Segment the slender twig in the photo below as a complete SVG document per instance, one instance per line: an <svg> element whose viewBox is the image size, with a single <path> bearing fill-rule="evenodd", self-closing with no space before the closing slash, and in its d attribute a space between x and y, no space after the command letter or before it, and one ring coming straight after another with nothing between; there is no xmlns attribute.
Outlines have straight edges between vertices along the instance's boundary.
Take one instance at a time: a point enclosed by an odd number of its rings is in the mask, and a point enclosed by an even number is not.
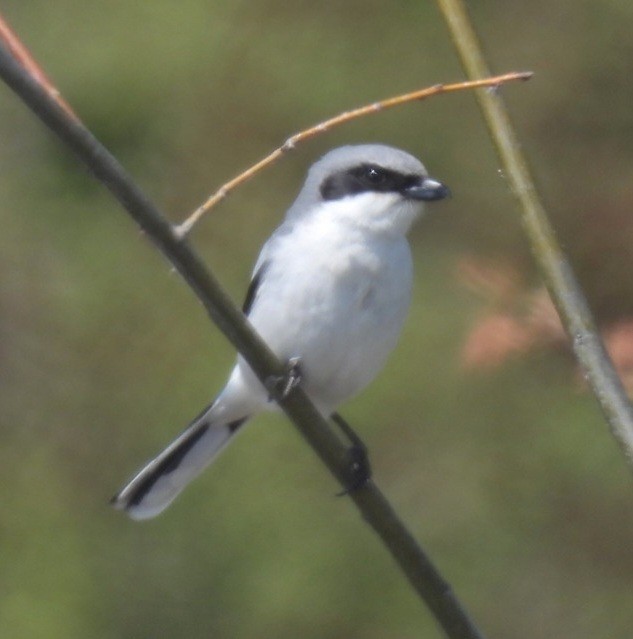
<svg viewBox="0 0 633 639"><path fill-rule="evenodd" d="M5 47L0 44L0 76L38 117L86 164L140 226L182 276L204 306L211 318L236 347L262 381L283 373L283 366L253 329L186 241L175 232L173 227L139 189L118 162L79 121L71 117L50 94L16 61ZM450 639L481 639L482 636L449 586L373 482L369 483L350 494L363 517L379 536L414 588L430 609ZM343 486L349 483L349 469L347 451L328 422L321 417L300 387L278 402L324 463Z"/></svg>
<svg viewBox="0 0 633 639"><path fill-rule="evenodd" d="M68 114L71 117L77 119L76 115L70 106L63 98L40 66L34 59L28 50L17 36L4 17L0 13L0 41L4 42L8 49L14 57L30 74Z"/></svg>
<svg viewBox="0 0 633 639"><path fill-rule="evenodd" d="M632 471L633 469L633 409L597 330L589 307L568 260L558 243L508 115L503 100L496 92L478 91L476 95L509 184L523 211L522 220L542 276L560 315L580 364L606 417L613 435L619 444ZM467 75L473 79L490 75L481 47L462 0L438 0L438 4L444 16Z"/></svg>
<svg viewBox="0 0 633 639"><path fill-rule="evenodd" d="M419 101L437 95L470 89L486 87L497 87L507 82L531 79L533 72L512 72L506 74L488 78L449 84L439 84L395 97L390 98L345 112L299 132L291 136L279 147L255 164L223 185L177 227L178 234L183 237L188 234L195 224L212 208L225 198L236 188L279 159L298 144L312 138L333 128L359 118L374 114L387 109L415 101Z"/></svg>

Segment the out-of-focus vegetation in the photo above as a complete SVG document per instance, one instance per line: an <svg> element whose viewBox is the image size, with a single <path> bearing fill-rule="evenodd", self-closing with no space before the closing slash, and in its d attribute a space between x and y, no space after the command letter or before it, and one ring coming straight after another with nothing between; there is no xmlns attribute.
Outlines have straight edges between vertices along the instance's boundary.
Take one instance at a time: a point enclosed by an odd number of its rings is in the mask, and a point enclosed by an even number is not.
<svg viewBox="0 0 633 639"><path fill-rule="evenodd" d="M138 465L164 445L221 386L234 355L194 299L106 193L4 87L0 89L0 418L0 636L21 639L145 637L405 638L439 636L433 622L347 500L333 498L336 486L284 418L259 419L165 515L147 524L133 523L107 506L108 497ZM525 349L491 369L481 358L464 369L464 347L492 304L463 285L463 258L500 260L537 285L515 208L471 95L452 95L375 116L311 142L229 199L194 231L195 243L238 300L243 294L258 247L280 219L313 159L330 146L375 140L406 148L424 159L433 175L449 183L455 196L418 225L412 237L417 264L414 304L401 344L379 381L343 410L370 446L376 478L491 638L630 638L633 625L633 482L569 356L559 349ZM229 1L79 2L5 1L2 10L88 125L125 164L151 196L179 220L218 185L303 127L349 107L462 75L434 3ZM532 69L533 81L503 89L557 228L601 323L608 327L633 315L633 4L628 0L492 1L469 3L496 72Z"/></svg>

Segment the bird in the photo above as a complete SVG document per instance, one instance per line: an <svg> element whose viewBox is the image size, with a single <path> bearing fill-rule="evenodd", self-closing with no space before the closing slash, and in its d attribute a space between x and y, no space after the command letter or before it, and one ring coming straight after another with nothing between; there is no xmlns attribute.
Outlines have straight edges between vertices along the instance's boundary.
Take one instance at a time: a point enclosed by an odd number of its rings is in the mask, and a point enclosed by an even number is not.
<svg viewBox="0 0 633 639"><path fill-rule="evenodd" d="M310 167L301 190L279 226L264 244L254 267L243 310L250 323L281 361L287 362L304 390L322 416L330 418L340 404L358 394L377 376L398 340L411 300L413 275L412 258L407 234L427 202L440 200L451 194L447 186L429 176L423 164L407 151L381 144L361 144L338 147L325 154ZM240 354L224 388L175 440L147 464L111 499L113 506L137 521L152 518L161 513L217 456L253 415L277 408L277 404Z"/></svg>

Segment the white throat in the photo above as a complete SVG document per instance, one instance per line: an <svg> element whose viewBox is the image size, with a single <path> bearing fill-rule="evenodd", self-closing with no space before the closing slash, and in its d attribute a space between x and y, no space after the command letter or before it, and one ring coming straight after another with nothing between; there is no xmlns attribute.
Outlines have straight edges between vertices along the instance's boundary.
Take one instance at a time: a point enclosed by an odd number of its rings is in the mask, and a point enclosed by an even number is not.
<svg viewBox="0 0 633 639"><path fill-rule="evenodd" d="M317 205L313 215L325 221L353 227L373 233L400 236L406 235L414 221L418 218L424 208L421 202L404 199L401 195L394 193L365 192L335 200L325 201Z"/></svg>

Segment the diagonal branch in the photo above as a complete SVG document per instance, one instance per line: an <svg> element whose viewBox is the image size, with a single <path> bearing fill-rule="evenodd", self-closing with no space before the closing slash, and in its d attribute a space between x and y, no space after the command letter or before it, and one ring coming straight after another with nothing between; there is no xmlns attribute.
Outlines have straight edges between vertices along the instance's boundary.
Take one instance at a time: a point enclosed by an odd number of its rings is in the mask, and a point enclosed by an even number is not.
<svg viewBox="0 0 633 639"><path fill-rule="evenodd" d="M542 275L571 341L576 356L605 415L613 435L624 453L629 466L633 471L633 409L620 380L604 347L585 297L576 279L571 266L556 239L555 234L539 195L502 99L496 92L478 91L476 95L485 120L511 188L523 211L523 224ZM438 0L438 4L444 16L466 73L472 80L490 74L481 47L462 0Z"/></svg>
<svg viewBox="0 0 633 639"><path fill-rule="evenodd" d="M65 109L69 116L78 119L70 106L63 98L42 69L9 25L4 17L0 13L0 41L4 42L11 53L14 57L49 94L61 106Z"/></svg>
<svg viewBox="0 0 633 639"><path fill-rule="evenodd" d="M178 234L182 237L186 236L197 222L212 208L225 198L236 188L279 159L298 144L312 138L333 128L359 118L378 113L384 110L412 102L426 99L433 96L469 89L488 87L497 87L508 82L520 80L526 81L532 77L532 72L512 72L506 74L477 80L446 84L438 84L430 87L387 99L348 111L333 117L289 137L284 144L276 149L261 160L222 186L177 227Z"/></svg>
<svg viewBox="0 0 633 639"><path fill-rule="evenodd" d="M118 162L78 120L70 116L54 97L16 61L6 47L0 44L0 76L26 104L94 174L121 204L181 275L204 306L210 317L246 359L261 381L283 373L283 366L257 334L220 286L216 279L189 245L134 183ZM350 495L363 517L379 536L413 587L429 608L450 639L479 639L483 638L448 584L407 529L374 483L370 482ZM302 390L297 388L279 403L320 458L342 485L348 485L347 452L328 422L322 418Z"/></svg>

